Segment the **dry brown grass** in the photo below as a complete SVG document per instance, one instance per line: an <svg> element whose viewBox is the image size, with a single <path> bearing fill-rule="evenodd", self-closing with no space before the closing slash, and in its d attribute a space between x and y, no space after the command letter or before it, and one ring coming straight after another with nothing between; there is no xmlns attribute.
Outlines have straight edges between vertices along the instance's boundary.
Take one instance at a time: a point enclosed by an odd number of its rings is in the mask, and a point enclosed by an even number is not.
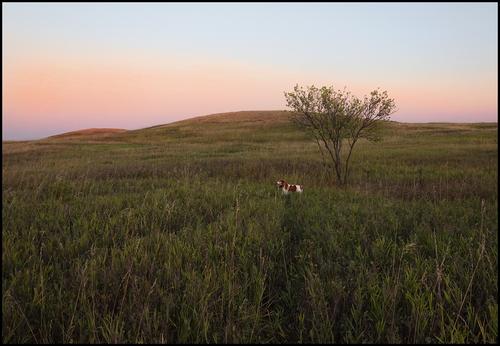
<svg viewBox="0 0 500 346"><path fill-rule="evenodd" d="M85 129L74 131L64 133L48 137L48 138L55 139L62 138L67 139L75 137L79 138L83 137L104 136L112 134L121 133L126 132L126 129L111 128L88 128L90 129Z"/></svg>

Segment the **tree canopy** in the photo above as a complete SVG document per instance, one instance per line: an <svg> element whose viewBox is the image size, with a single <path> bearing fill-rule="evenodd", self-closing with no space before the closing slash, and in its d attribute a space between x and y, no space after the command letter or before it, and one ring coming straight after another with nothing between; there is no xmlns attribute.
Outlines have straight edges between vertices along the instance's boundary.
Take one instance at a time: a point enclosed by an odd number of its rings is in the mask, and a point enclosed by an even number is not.
<svg viewBox="0 0 500 346"><path fill-rule="evenodd" d="M347 90L335 90L333 86L317 88L313 85L304 88L296 85L292 92L285 92L287 106L293 110L292 118L297 125L313 134L323 157L328 156L335 171L338 183L343 184L347 182L349 171L349 161L355 144L362 138L372 141L377 141L381 139L380 126L383 122L389 120L396 107L394 100L389 97L387 91L374 90L362 99L357 97ZM346 141L347 150L343 152L343 146Z"/></svg>

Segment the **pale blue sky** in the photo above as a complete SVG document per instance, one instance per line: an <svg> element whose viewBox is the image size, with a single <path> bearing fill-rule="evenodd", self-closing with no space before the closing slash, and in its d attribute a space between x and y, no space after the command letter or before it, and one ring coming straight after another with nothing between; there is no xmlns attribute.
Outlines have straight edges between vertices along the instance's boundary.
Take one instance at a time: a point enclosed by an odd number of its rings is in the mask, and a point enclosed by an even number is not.
<svg viewBox="0 0 500 346"><path fill-rule="evenodd" d="M10 72L23 64L56 59L69 61L87 59L148 59L152 65L160 65L168 59L187 60L196 62L225 61L301 76L296 82L310 82L347 85L364 92L379 86L389 89L403 101L395 121L495 121L497 112L498 5L494 3L269 3L93 3L3 4L3 71ZM279 108L284 104L282 90L277 90L273 100L252 100L255 109ZM21 126L15 125L19 112L3 110L3 118L14 130L6 138L22 138ZM122 124L109 122L108 127L146 127L164 119L150 118L144 113L144 122L133 121ZM452 107L449 111L441 104L432 115L429 109L441 99L450 104L455 99L465 102L463 107ZM166 108L164 122L194 115L195 111L186 107L185 114L170 114ZM431 100L426 111L414 106L428 99L426 92L433 94L443 92L442 97ZM411 92L422 96L418 101L409 99ZM9 88L4 77L3 86ZM476 89L468 94L468 88ZM86 125L84 120L76 124Z"/></svg>

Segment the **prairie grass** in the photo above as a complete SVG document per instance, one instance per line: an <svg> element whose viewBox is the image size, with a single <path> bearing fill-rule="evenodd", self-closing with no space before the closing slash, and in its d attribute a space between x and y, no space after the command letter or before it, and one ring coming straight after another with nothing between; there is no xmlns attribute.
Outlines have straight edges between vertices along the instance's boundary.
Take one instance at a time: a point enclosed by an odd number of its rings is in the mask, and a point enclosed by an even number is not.
<svg viewBox="0 0 500 346"><path fill-rule="evenodd" d="M99 137L57 138L36 141L3 143L2 222L2 342L7 343L118 343L313 342L358 343L496 343L498 339L498 124L388 124L385 140L375 145L362 141L353 153L351 183L342 189L333 183L313 142L288 123L284 112L245 112L200 118L163 126ZM303 195L281 196L272 184L280 178L306 186Z"/></svg>

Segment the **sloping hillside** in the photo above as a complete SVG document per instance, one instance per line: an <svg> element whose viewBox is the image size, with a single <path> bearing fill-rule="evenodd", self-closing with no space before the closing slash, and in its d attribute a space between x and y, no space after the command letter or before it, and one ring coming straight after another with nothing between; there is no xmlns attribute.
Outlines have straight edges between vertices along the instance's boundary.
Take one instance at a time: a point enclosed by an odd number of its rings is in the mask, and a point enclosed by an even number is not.
<svg viewBox="0 0 500 346"><path fill-rule="evenodd" d="M48 138L53 139L61 139L82 138L89 138L107 136L118 133L122 133L128 131L124 129L110 128L90 128L86 129L68 132L48 137Z"/></svg>
<svg viewBox="0 0 500 346"><path fill-rule="evenodd" d="M307 136L295 127L291 122L291 113L287 111L272 110L268 111L245 111L221 113L200 116L170 123L134 130L130 130L111 128L93 128L69 132L49 137L40 141L47 140L61 142L68 140L74 141L117 142L141 143L170 142L198 143L227 142L268 142L306 140ZM385 129L388 140L398 140L410 137L415 139L425 133L434 137L451 134L470 134L477 130L494 131L498 128L496 123L402 123L394 121L389 121Z"/></svg>
<svg viewBox="0 0 500 346"><path fill-rule="evenodd" d="M246 141L273 141L281 138L290 139L304 136L294 128L290 121L290 113L285 111L241 111L208 115L188 119L168 124L160 125L148 128L131 131L115 137L126 141L141 142L154 140L163 141L192 141L196 142L215 141L223 141L228 142L245 140Z"/></svg>

